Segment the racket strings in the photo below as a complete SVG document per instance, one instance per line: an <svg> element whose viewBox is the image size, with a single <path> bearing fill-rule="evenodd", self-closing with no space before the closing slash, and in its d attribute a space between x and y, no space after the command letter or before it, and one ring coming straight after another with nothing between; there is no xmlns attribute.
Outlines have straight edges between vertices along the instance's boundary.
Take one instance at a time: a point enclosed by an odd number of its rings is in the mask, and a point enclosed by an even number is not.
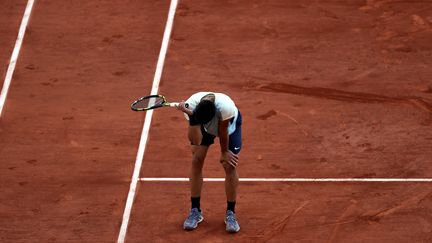
<svg viewBox="0 0 432 243"><path fill-rule="evenodd" d="M140 100L133 104L133 108L138 109L145 109L156 106L162 105L165 101L162 97L148 97L141 100Z"/></svg>

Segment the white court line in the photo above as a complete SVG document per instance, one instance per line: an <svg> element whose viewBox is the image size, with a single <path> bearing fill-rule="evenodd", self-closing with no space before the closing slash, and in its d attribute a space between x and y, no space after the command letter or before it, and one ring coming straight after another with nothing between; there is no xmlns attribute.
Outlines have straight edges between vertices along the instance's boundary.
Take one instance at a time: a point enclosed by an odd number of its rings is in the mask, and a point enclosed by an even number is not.
<svg viewBox="0 0 432 243"><path fill-rule="evenodd" d="M146 114L143 128L140 141L134 169L124 212L121 226L117 242L122 243L125 241L126 234L130 216L136 191L137 183L139 180L139 176L147 142L152 116L154 111L152 110L146 112ZM151 92L150 94L157 94L158 92L161 77L170 37L171 33L178 0L172 0L170 5L168 17L163 37L161 48L159 55L156 69Z"/></svg>
<svg viewBox="0 0 432 243"><path fill-rule="evenodd" d="M239 181L250 182L432 182L432 178L240 178ZM140 178L139 181L152 182L184 182L189 181L189 178ZM204 181L217 182L221 182L226 180L223 178L204 178Z"/></svg>
<svg viewBox="0 0 432 243"><path fill-rule="evenodd" d="M33 6L34 2L34 0L28 0L27 4L21 23L18 34L8 67L6 75L4 80L3 87L0 94L0 117L2 113L2 112L6 99L7 94L9 89L12 78L14 72L18 57L22 44L27 26Z"/></svg>

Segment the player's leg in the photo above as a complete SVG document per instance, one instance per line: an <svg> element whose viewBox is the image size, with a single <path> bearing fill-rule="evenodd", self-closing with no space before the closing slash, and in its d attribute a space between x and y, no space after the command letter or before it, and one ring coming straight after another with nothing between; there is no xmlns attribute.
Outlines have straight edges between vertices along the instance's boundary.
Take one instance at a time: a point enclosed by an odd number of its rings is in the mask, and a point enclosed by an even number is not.
<svg viewBox="0 0 432 243"><path fill-rule="evenodd" d="M223 165L225 173L225 188L227 200L227 209L225 218L226 228L227 232L235 233L239 231L240 227L237 221L235 214L235 209L239 179L237 168L233 166L226 162L224 162ZM236 123L236 130L229 137L229 150L233 153L239 156L240 151L242 146L241 126L242 122L242 118L240 112L239 113Z"/></svg>
<svg viewBox="0 0 432 243"><path fill-rule="evenodd" d="M190 172L191 198L199 198L201 194L201 190L203 182L203 179L202 170L206 155L209 147L208 146L196 145L191 145L192 155L192 163ZM192 207L196 207L200 210L198 201L198 205L192 205ZM194 204L194 202L191 203Z"/></svg>
<svg viewBox="0 0 432 243"><path fill-rule="evenodd" d="M227 200L229 202L235 202L236 200L239 177L237 172L237 168L233 166L226 162L221 165L223 165L226 177L225 178L225 185ZM242 144L242 130L241 132L242 118L239 111L238 117L236 121L236 128L233 133L229 135L229 150L235 154L239 157L239 154L241 150ZM229 204L227 210L232 210L234 213L235 209ZM240 160L239 163L240 165Z"/></svg>
<svg viewBox="0 0 432 243"><path fill-rule="evenodd" d="M201 191L203 182L202 170L206 155L209 147L214 141L214 137L206 133L201 126L189 126L189 138L191 142L192 158L192 162L190 174L191 203L191 210L188 217L185 221L183 227L187 230L194 230L203 219L203 218L200 206Z"/></svg>
<svg viewBox="0 0 432 243"><path fill-rule="evenodd" d="M237 168L234 167L227 162L223 162L223 166L225 171L225 188L227 200L227 208L225 217L226 231L231 233L235 233L239 231L240 227L238 222L236 218L235 211L237 192L239 177L237 172Z"/></svg>
<svg viewBox="0 0 432 243"><path fill-rule="evenodd" d="M225 172L225 188L227 200L229 202L236 202L238 183L239 179L237 171L238 170L231 165L224 161L223 165Z"/></svg>
<svg viewBox="0 0 432 243"><path fill-rule="evenodd" d="M197 207L200 211L199 204L199 199L201 195L201 190L203 181L202 170L209 146L214 143L214 139L215 137L205 132L204 128L199 125L197 126L189 126L189 137L191 144L192 158L192 162L190 174L191 194L192 208Z"/></svg>

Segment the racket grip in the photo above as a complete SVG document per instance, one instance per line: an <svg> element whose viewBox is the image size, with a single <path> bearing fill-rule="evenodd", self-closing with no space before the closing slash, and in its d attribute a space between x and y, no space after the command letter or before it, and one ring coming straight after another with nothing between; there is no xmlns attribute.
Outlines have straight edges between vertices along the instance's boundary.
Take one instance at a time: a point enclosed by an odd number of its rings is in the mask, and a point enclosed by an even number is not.
<svg viewBox="0 0 432 243"><path fill-rule="evenodd" d="M168 106L172 107L176 107L180 104L177 102L172 102L168 104L170 105Z"/></svg>

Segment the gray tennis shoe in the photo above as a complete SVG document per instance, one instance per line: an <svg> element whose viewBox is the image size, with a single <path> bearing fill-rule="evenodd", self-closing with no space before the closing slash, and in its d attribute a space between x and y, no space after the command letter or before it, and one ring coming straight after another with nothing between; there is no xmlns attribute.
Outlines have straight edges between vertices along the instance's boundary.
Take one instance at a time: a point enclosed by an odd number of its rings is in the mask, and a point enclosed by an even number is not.
<svg viewBox="0 0 432 243"><path fill-rule="evenodd" d="M186 230L192 230L196 229L199 223L203 221L204 217L203 217L201 212L196 208L192 208L187 219L184 221L183 228Z"/></svg>
<svg viewBox="0 0 432 243"><path fill-rule="evenodd" d="M230 210L227 210L225 217L226 231L230 233L236 233L240 231L240 227L237 220L234 212Z"/></svg>

